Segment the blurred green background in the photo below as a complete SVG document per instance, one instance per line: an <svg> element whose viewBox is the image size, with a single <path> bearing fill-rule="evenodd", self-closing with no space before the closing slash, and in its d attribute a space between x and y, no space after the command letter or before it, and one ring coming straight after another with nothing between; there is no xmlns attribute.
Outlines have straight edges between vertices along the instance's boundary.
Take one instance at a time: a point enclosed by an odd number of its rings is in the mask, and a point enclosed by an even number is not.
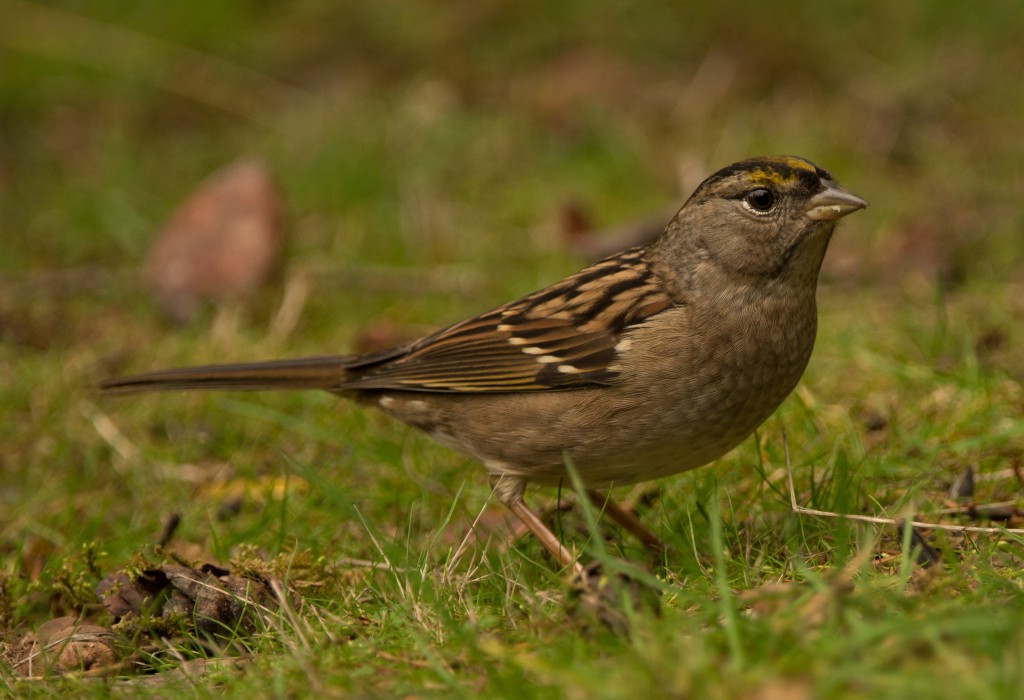
<svg viewBox="0 0 1024 700"><path fill-rule="evenodd" d="M753 630L773 641L741 662L715 627L714 587L705 588L707 527L683 535L712 493L712 478L729 485L732 523L754 523L755 545L730 530L731 579L740 590L785 577L792 556L811 567L843 564L859 538L829 523L801 529L779 492L780 428L788 429L797 460L819 506L873 511L932 494L937 502L964 464L1005 472L1024 451L1024 210L1024 3L876 2L673 3L596 0L285 2L227 0L202 3L0 0L0 543L17 626L73 608L67 596L46 587L85 541L99 540L113 568L154 539L166 512L183 513L180 536L226 559L239 543L254 543L274 555L295 546L331 558L376 556L368 530L383 529L416 565L419 550L445 557L438 535L456 498L458 518L472 519L488 493L478 467L384 420L321 396L97 399L90 386L110 374L181 364L348 351L383 323L419 330L453 321L553 281L589 261L566 240L566 211L582 211L598 230L638 219L680 200L717 168L751 155L785 153L809 157L872 205L843 223L826 263L821 294L821 336L804 384L765 429L766 445L751 442L710 470L668 481L651 527L677 536L678 607L705 610L690 629L685 656L656 622L650 648L630 647L629 656L651 687L742 694L783 678L798 678L797 694L943 692L1020 688L1020 613L1006 614L987 637L980 629L998 607L1021 608L1002 583L1006 564L978 553L985 573L948 582L945 598L962 596L972 645L947 649L917 628L918 609L903 600L858 608L871 633L843 641L841 615L830 629L840 641L819 647L793 630ZM156 230L208 174L248 153L265 157L284 196L287 244L281 272L262 292L227 310L210 308L183 328L158 313L137 273ZM559 696L571 684L615 694L615 688L557 675L477 645L475 620L524 613L497 605L450 634L469 651L418 641L388 653L460 655L484 667L493 694L512 693L526 677ZM308 487L287 504L255 499L229 516L204 487L223 468L250 481L292 473ZM501 639L562 660L579 657L577 643L513 625ZM274 332L288 288L309 285L294 324ZM992 486L985 496L1015 498L1020 486L1011 480ZM881 637L919 657L874 650ZM656 672L668 659L682 665L671 679ZM981 681L956 671L980 660ZM531 568L524 589L548 581ZM623 697L640 687L622 678Z"/></svg>
<svg viewBox="0 0 1024 700"><path fill-rule="evenodd" d="M206 174L245 151L269 157L287 195L295 253L392 257L406 264L466 260L517 229L541 225L565 197L583 198L603 221L615 222L687 193L705 174L733 160L759 153L799 153L819 162L873 202L873 221L854 224L871 241L912 227L941 245L970 248L963 265L1005 268L1020 261L1021 114L1021 6L998 1L981 7L940 2L722 3L711 9L661 3L589 2L487 2L474 5L424 2L291 2L133 3L89 1L46 4L3 2L1 87L3 226L15 254L3 256L6 271L86 264L124 264L140 256L152 231L178 200ZM417 199L429 201L419 245L390 246ZM346 219L373 229L374 236L345 235ZM994 247L999 255L978 261Z"/></svg>

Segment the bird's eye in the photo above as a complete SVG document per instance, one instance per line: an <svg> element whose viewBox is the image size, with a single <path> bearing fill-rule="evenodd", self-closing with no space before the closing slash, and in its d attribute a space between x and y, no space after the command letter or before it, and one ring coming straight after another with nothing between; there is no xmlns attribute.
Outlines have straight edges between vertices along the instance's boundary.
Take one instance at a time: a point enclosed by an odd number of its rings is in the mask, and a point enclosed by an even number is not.
<svg viewBox="0 0 1024 700"><path fill-rule="evenodd" d="M762 188L758 188L749 191L744 195L743 202L748 209L757 214L766 214L775 206L775 196L773 192L767 189Z"/></svg>

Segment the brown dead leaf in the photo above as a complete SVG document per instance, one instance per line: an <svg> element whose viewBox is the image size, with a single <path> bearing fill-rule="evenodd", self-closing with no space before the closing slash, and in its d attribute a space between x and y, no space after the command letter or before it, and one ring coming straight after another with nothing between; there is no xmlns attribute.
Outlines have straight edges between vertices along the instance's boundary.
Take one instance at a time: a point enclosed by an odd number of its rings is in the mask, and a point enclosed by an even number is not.
<svg viewBox="0 0 1024 700"><path fill-rule="evenodd" d="M117 663L116 636L112 631L99 626L80 622L75 616L65 616L50 620L42 624L35 633L29 633L22 640L15 653L16 670L20 675L28 677L66 673L72 671L93 671L113 666Z"/></svg>
<svg viewBox="0 0 1024 700"><path fill-rule="evenodd" d="M130 615L159 622L163 619L180 618L188 621L198 633L214 637L229 636L239 628L252 633L257 627L257 621L264 610L276 607L275 598L268 581L255 577L236 575L214 564L208 563L196 568L175 564L167 564L131 575L121 570L100 581L97 591L107 609L118 621Z"/></svg>
<svg viewBox="0 0 1024 700"><path fill-rule="evenodd" d="M143 274L163 311L180 323L189 320L203 301L222 301L246 296L267 281L278 263L283 243L281 220L281 199L264 162L255 158L244 158L214 174L200 185L176 210L158 234L150 250Z"/></svg>
<svg viewBox="0 0 1024 700"><path fill-rule="evenodd" d="M104 578L97 586L97 594L110 614L116 619L120 619L131 612L140 615L148 614L159 609L159 599L168 585L168 577L161 570L146 570L135 576L131 576L123 571L116 572Z"/></svg>

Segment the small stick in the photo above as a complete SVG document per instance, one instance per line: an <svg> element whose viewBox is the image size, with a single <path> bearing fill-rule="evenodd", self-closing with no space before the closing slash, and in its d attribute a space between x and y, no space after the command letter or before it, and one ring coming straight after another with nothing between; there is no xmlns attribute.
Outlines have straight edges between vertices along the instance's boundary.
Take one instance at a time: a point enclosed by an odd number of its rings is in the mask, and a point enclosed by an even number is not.
<svg viewBox="0 0 1024 700"><path fill-rule="evenodd" d="M897 519L862 515L838 513L809 508L798 505L795 490L787 438L783 431L783 440L786 462L788 485L792 510L797 514L836 518L845 520L895 526L901 521ZM1001 533L1024 534L1024 529L1012 529L1000 527L987 527L954 525L916 521L902 521L915 528L943 530L953 532L964 532L997 534Z"/></svg>

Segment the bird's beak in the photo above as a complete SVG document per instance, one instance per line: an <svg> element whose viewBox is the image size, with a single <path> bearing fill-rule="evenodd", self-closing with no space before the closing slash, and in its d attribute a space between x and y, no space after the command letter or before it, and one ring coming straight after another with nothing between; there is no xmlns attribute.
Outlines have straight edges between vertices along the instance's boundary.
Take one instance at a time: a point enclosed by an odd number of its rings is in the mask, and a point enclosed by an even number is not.
<svg viewBox="0 0 1024 700"><path fill-rule="evenodd" d="M829 180L823 180L826 189L810 198L805 214L810 220L821 221L835 221L850 213L868 207L868 202L844 189L837 184Z"/></svg>

